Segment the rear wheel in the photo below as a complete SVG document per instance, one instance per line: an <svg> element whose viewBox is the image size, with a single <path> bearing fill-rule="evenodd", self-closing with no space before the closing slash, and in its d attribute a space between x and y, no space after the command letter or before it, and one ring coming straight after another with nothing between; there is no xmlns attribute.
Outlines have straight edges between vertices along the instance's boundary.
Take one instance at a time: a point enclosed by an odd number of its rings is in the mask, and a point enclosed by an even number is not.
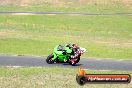
<svg viewBox="0 0 132 88"><path fill-rule="evenodd" d="M80 57L78 57L76 61L70 61L69 64L73 66L80 61Z"/></svg>
<svg viewBox="0 0 132 88"><path fill-rule="evenodd" d="M75 63L69 62L70 65L75 66L76 63L74 62Z"/></svg>
<svg viewBox="0 0 132 88"><path fill-rule="evenodd" d="M73 66L76 64L76 61L69 61L69 64Z"/></svg>
<svg viewBox="0 0 132 88"><path fill-rule="evenodd" d="M76 62L77 64L80 60L80 57L78 57L78 60L77 58Z"/></svg>
<svg viewBox="0 0 132 88"><path fill-rule="evenodd" d="M54 57L52 54L48 56L46 60L47 63L50 64L54 63L55 62L51 59Z"/></svg>

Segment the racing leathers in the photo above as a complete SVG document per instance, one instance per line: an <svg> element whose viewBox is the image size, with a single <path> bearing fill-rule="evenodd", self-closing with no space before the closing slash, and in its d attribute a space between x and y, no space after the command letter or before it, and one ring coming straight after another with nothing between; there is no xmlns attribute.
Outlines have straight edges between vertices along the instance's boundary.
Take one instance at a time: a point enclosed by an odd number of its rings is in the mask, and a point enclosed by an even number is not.
<svg viewBox="0 0 132 88"><path fill-rule="evenodd" d="M77 59L81 54L80 48L78 46L77 48L73 48L73 50L74 54L72 56L71 54L71 59Z"/></svg>

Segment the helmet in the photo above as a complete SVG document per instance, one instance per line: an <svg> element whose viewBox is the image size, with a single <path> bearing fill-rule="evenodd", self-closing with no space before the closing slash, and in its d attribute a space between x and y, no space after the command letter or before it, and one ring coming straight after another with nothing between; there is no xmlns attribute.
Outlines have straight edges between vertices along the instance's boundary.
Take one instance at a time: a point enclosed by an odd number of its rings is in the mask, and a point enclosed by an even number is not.
<svg viewBox="0 0 132 88"><path fill-rule="evenodd" d="M78 48L78 45L76 44L72 44L73 49L74 48Z"/></svg>
<svg viewBox="0 0 132 88"><path fill-rule="evenodd" d="M71 48L72 48L72 45L71 44L67 44L64 46Z"/></svg>

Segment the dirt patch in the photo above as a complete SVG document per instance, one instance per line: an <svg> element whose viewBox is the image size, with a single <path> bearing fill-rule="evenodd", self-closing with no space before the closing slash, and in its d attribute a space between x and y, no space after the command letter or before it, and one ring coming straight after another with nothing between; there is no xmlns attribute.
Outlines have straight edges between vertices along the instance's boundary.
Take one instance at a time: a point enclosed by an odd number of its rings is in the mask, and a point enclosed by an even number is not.
<svg viewBox="0 0 132 88"><path fill-rule="evenodd" d="M18 5L20 1L20 0L0 0L0 5L9 5L7 4Z"/></svg>
<svg viewBox="0 0 132 88"><path fill-rule="evenodd" d="M128 6L132 9L132 0L122 0L123 3Z"/></svg>
<svg viewBox="0 0 132 88"><path fill-rule="evenodd" d="M14 30L2 30L1 29L0 34L1 37L8 36L11 34L13 34L17 32Z"/></svg>
<svg viewBox="0 0 132 88"><path fill-rule="evenodd" d="M31 0L21 0L20 5L21 6L28 6L31 2Z"/></svg>
<svg viewBox="0 0 132 88"><path fill-rule="evenodd" d="M128 47L126 48L132 47L132 42L122 42L110 41L93 41L94 43L99 44L104 44L112 46L117 46L124 47Z"/></svg>
<svg viewBox="0 0 132 88"><path fill-rule="evenodd" d="M101 5L110 4L115 4L116 6L117 3L126 5L132 7L132 0L75 0L77 1L73 0L0 0L0 5L5 5L10 4L14 5L27 6L35 4L48 4L52 6L61 7L67 7L75 5L81 5L90 4L94 5L103 4Z"/></svg>

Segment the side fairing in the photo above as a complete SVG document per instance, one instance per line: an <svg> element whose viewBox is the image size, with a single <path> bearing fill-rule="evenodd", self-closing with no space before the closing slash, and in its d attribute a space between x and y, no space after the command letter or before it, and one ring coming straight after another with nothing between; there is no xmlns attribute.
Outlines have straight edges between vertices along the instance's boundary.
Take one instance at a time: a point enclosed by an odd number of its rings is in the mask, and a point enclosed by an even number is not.
<svg viewBox="0 0 132 88"><path fill-rule="evenodd" d="M69 49L69 47L65 47L66 52L69 54L73 53L72 52L72 49Z"/></svg>
<svg viewBox="0 0 132 88"><path fill-rule="evenodd" d="M72 52L71 48L70 50L69 47L64 47L64 50L63 51L59 51L57 50L58 46L57 45L54 49L53 55L54 53L54 59L53 57L54 61L57 57L59 60L60 61L64 61L64 59L67 60L68 58L68 54L69 56ZM65 55L63 55L63 53L65 50L67 54Z"/></svg>
<svg viewBox="0 0 132 88"><path fill-rule="evenodd" d="M62 51L58 51L57 48L58 47L57 45L54 49L54 53L56 53L58 55L64 55L62 54L63 52Z"/></svg>

